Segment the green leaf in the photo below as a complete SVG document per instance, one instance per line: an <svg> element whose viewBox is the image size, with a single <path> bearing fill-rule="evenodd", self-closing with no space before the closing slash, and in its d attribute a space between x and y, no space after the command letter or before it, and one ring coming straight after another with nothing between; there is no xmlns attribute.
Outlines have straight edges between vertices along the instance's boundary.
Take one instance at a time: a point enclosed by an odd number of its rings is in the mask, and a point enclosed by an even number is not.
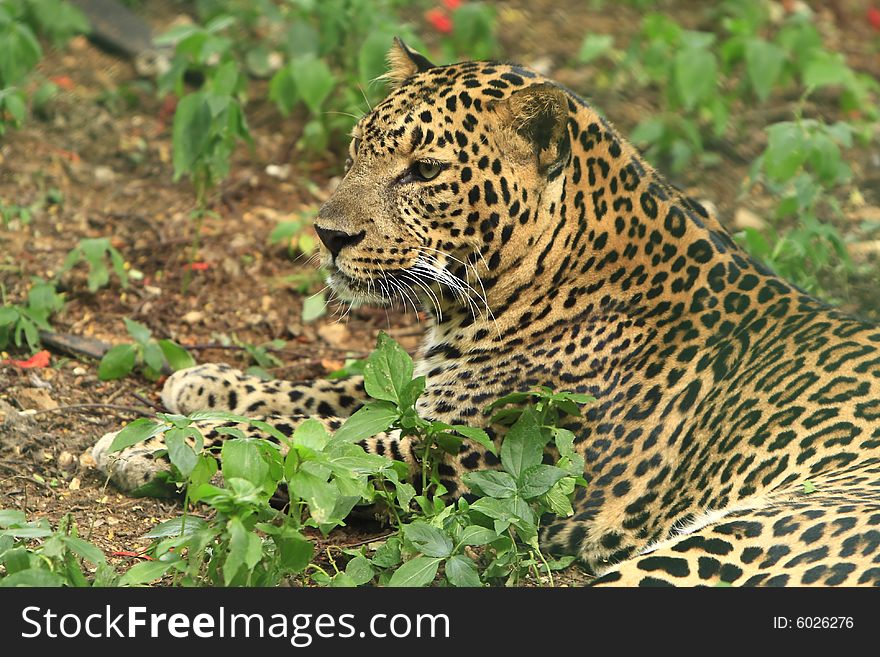
<svg viewBox="0 0 880 657"><path fill-rule="evenodd" d="M309 507L311 517L318 523L326 523L335 518L333 514L339 495L339 490L333 481L328 482L326 477L321 477L309 471L303 469L295 473L290 479L289 486L293 494L306 502Z"/></svg>
<svg viewBox="0 0 880 657"><path fill-rule="evenodd" d="M848 66L842 53L819 50L814 52L804 68L802 74L803 84L809 87L816 87L833 86L846 84L852 76L852 71Z"/></svg>
<svg viewBox="0 0 880 657"><path fill-rule="evenodd" d="M423 393L426 387L426 376L419 376L406 384L400 394L399 405L400 409L408 409L414 407L418 399Z"/></svg>
<svg viewBox="0 0 880 657"><path fill-rule="evenodd" d="M399 564L401 560L400 543L400 539L396 537L391 537L382 544L375 552L372 559L373 564L381 568L389 568Z"/></svg>
<svg viewBox="0 0 880 657"><path fill-rule="evenodd" d="M363 41L358 53L358 65L359 79L366 89L370 88L372 82L384 74L387 67L386 56L388 45L392 40L394 33L389 34L386 30L374 30L369 33Z"/></svg>
<svg viewBox="0 0 880 657"><path fill-rule="evenodd" d="M486 545L499 537L493 530L476 525L467 525L462 531L458 541L463 545L476 546Z"/></svg>
<svg viewBox="0 0 880 657"><path fill-rule="evenodd" d="M539 464L530 467L524 470L519 478L519 491L523 498L528 500L543 494L550 490L557 482L567 475L567 471L551 465Z"/></svg>
<svg viewBox="0 0 880 657"><path fill-rule="evenodd" d="M501 397L488 405L484 410L485 413L489 413L499 407L510 404L518 405L532 398L534 393L528 392L514 392Z"/></svg>
<svg viewBox="0 0 880 657"><path fill-rule="evenodd" d="M499 499L486 497L474 501L470 506L470 510L484 515L489 518L502 521L508 524L514 519L515 515L512 503L512 499ZM500 534L505 530L506 525L499 530L496 523L496 532Z"/></svg>
<svg viewBox="0 0 880 657"><path fill-rule="evenodd" d="M117 433L109 448L109 452L115 452L131 446L149 439L163 432L168 428L166 424L147 418L140 418L133 421Z"/></svg>
<svg viewBox="0 0 880 657"><path fill-rule="evenodd" d="M547 491L543 498L546 503L552 512L561 517L569 517L574 513L570 499L570 495L573 490L574 482L566 483L570 480L562 479Z"/></svg>
<svg viewBox="0 0 880 657"><path fill-rule="evenodd" d="M518 479L523 471L529 467L541 463L543 455L544 442L541 430L534 411L528 407L522 413L516 423L509 429L502 442L501 449L501 462L504 469Z"/></svg>
<svg viewBox="0 0 880 657"><path fill-rule="evenodd" d="M163 339L158 342L164 356L171 368L176 371L195 366L196 363L192 356L182 347L171 340Z"/></svg>
<svg viewBox="0 0 880 657"><path fill-rule="evenodd" d="M345 421L343 425L335 432L335 438L351 442L355 442L372 437L388 429L399 416L398 410L391 404L387 402L368 402Z"/></svg>
<svg viewBox="0 0 880 657"><path fill-rule="evenodd" d="M230 439L224 442L221 451L221 464L224 479L240 478L249 481L256 487L262 487L269 473L269 467L260 452L258 443L252 440Z"/></svg>
<svg viewBox="0 0 880 657"><path fill-rule="evenodd" d="M197 516L187 515L161 522L148 532L143 535L144 538L166 538L193 534L207 527L207 522L203 519Z"/></svg>
<svg viewBox="0 0 880 657"><path fill-rule="evenodd" d="M280 533L272 537L278 547L280 559L280 565L286 572L291 573L301 572L311 561L314 551L314 544L290 527L284 527Z"/></svg>
<svg viewBox="0 0 880 657"><path fill-rule="evenodd" d="M807 156L802 128L795 122L783 122L768 126L768 144L763 157L763 167L768 177L776 181L783 182L792 178L804 162Z"/></svg>
<svg viewBox="0 0 880 657"><path fill-rule="evenodd" d="M374 572L369 560L365 557L360 555L349 561L346 567L345 572L351 579L354 586L360 586L366 584L372 580L374 576Z"/></svg>
<svg viewBox="0 0 880 657"><path fill-rule="evenodd" d="M18 320L19 316L19 312L15 307L5 306L0 308L0 326L14 325Z"/></svg>
<svg viewBox="0 0 880 657"><path fill-rule="evenodd" d="M11 92L0 97L0 104L12 118L15 124L21 124L25 117L26 111L26 106L23 94L19 92Z"/></svg>
<svg viewBox="0 0 880 657"><path fill-rule="evenodd" d="M312 115L319 116L321 111L321 107L324 101L336 85L336 77L324 61L310 56L305 56L297 59L291 66L291 76L299 96L308 108Z"/></svg>
<svg viewBox="0 0 880 657"><path fill-rule="evenodd" d="M102 380L109 380L121 378L129 374L135 366L137 350L134 344L122 344L113 346L101 359L98 370L98 377Z"/></svg>
<svg viewBox="0 0 880 657"><path fill-rule="evenodd" d="M228 587L243 566L250 572L259 561L262 555L262 542L256 534L249 533L242 522L238 517L232 517L229 521L227 527L230 536L228 552L222 567L224 582Z"/></svg>
<svg viewBox="0 0 880 657"><path fill-rule="evenodd" d="M296 88L291 69L292 61L291 64L282 68L275 73L271 79L269 85L269 99L274 102L283 116L287 116L295 106L299 99Z"/></svg>
<svg viewBox="0 0 880 657"><path fill-rule="evenodd" d="M33 568L22 570L2 578L0 578L0 587L10 588L13 587L59 587L65 585L65 581L57 574L41 568Z"/></svg>
<svg viewBox="0 0 880 657"><path fill-rule="evenodd" d="M7 527L14 524L22 524L26 522L26 516L22 511L7 509L0 509L0 527Z"/></svg>
<svg viewBox="0 0 880 657"><path fill-rule="evenodd" d="M174 179L178 180L183 174L192 172L195 164L198 160L205 157L210 139L212 117L211 110L203 92L197 92L183 97L179 102L174 117L172 135Z"/></svg>
<svg viewBox="0 0 880 657"><path fill-rule="evenodd" d="M167 571L176 565L175 562L153 561L139 563L134 565L122 576L118 582L119 586L129 586L145 584L155 581L165 575Z"/></svg>
<svg viewBox="0 0 880 657"><path fill-rule="evenodd" d="M0 536L11 536L15 538L41 538L53 535L52 530L44 527L28 526L23 527L14 527L0 530Z"/></svg>
<svg viewBox="0 0 880 657"><path fill-rule="evenodd" d="M438 557L443 558L449 556L453 549L453 543L450 537L441 529L434 527L423 521L415 521L402 527L405 536L420 552L430 557Z"/></svg>
<svg viewBox="0 0 880 657"><path fill-rule="evenodd" d="M588 63L610 51L613 45L613 36L602 34L588 34L583 40L577 57L577 61L582 64Z"/></svg>
<svg viewBox="0 0 880 657"><path fill-rule="evenodd" d="M158 378L165 363L162 351L158 344L153 341L143 344L143 358L145 366L144 373L147 378Z"/></svg>
<svg viewBox="0 0 880 657"><path fill-rule="evenodd" d="M74 536L66 535L61 537L65 545L73 552L95 565L99 565L106 562L105 554L96 546L84 540Z"/></svg>
<svg viewBox="0 0 880 657"><path fill-rule="evenodd" d="M701 47L690 46L679 50L674 60L674 84L686 110L693 110L699 102L715 94L716 87L717 67L716 58L712 52Z"/></svg>
<svg viewBox="0 0 880 657"><path fill-rule="evenodd" d="M745 45L745 57L747 74L751 85L759 99L763 102L767 100L774 85L782 72L786 56L785 52L780 46L756 37L748 40Z"/></svg>
<svg viewBox="0 0 880 657"><path fill-rule="evenodd" d="M405 389L411 382L414 369L412 358L400 346L384 332L380 332L377 341L376 349L371 353L364 368L364 383L367 394L376 399L390 401L402 406L401 397Z"/></svg>
<svg viewBox="0 0 880 657"><path fill-rule="evenodd" d="M442 560L441 558L433 558L425 556L417 556L404 564L393 573L388 583L388 587L421 587L425 586L433 581L436 575L439 565Z"/></svg>
<svg viewBox="0 0 880 657"><path fill-rule="evenodd" d="M453 586L460 587L481 587L483 586L476 566L472 560L463 555L457 555L448 559L445 563L444 569L447 579Z"/></svg>
<svg viewBox="0 0 880 657"><path fill-rule="evenodd" d="M298 426L293 435L293 444L303 446L318 452L322 451L329 441L329 437L325 428L317 419L310 418Z"/></svg>
<svg viewBox="0 0 880 657"><path fill-rule="evenodd" d="M497 455L497 451L495 445L488 435L485 430L478 428L460 425L456 425L452 427L452 429L463 436L478 443L490 452Z"/></svg>
<svg viewBox="0 0 880 657"><path fill-rule="evenodd" d="M189 486L196 489L203 484L209 482L218 471L218 467L216 459L208 453L202 452L198 457L197 463L189 475Z"/></svg>
<svg viewBox="0 0 880 657"><path fill-rule="evenodd" d="M302 306L302 322L309 323L325 315L327 303L325 293L321 292L304 298Z"/></svg>
<svg viewBox="0 0 880 657"><path fill-rule="evenodd" d="M149 328L142 324L136 321L124 318L125 325L128 332L136 342L146 344L151 338L152 334Z"/></svg>
<svg viewBox="0 0 880 657"><path fill-rule="evenodd" d="M470 488L480 495L503 499L513 497L517 492L517 483L515 478L507 472L490 470L465 473L462 477L463 482Z"/></svg>
<svg viewBox="0 0 880 657"><path fill-rule="evenodd" d="M180 472L183 477L189 477L196 465L198 458L197 454L189 444L185 440L187 436L192 437L194 433L196 437L200 438L200 434L193 428L180 429L176 427L168 430L165 434L164 439L168 452L168 456L170 461Z"/></svg>

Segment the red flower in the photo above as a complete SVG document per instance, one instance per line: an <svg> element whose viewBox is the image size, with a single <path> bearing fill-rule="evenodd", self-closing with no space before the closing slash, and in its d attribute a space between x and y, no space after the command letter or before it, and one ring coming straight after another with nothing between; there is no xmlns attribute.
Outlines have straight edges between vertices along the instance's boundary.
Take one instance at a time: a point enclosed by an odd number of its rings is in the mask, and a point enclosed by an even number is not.
<svg viewBox="0 0 880 657"><path fill-rule="evenodd" d="M44 368L48 366L50 361L50 353L44 350L37 353L30 358L23 361L10 359L0 362L0 364L11 364L23 368Z"/></svg>
<svg viewBox="0 0 880 657"><path fill-rule="evenodd" d="M433 9L426 12L425 17L429 24L430 24L438 31L442 33L451 33L453 28L452 19L440 9Z"/></svg>
<svg viewBox="0 0 880 657"><path fill-rule="evenodd" d="M867 17L868 21L872 27L876 30L880 31L880 8L876 7L869 7L867 11Z"/></svg>
<svg viewBox="0 0 880 657"><path fill-rule="evenodd" d="M189 269L192 271L205 271L209 269L210 265L206 262L195 262L191 263L187 263L185 266L185 269Z"/></svg>
<svg viewBox="0 0 880 657"><path fill-rule="evenodd" d="M450 11L453 11L457 9L461 6L462 2L461 0L443 0L442 4Z"/></svg>

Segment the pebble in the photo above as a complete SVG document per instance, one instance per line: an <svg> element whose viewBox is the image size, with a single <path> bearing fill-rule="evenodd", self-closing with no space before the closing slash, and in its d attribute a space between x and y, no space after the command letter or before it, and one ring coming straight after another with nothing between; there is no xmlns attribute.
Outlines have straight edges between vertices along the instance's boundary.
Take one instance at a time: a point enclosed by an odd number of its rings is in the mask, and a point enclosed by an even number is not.
<svg viewBox="0 0 880 657"><path fill-rule="evenodd" d="M753 212L745 208L738 208L734 214L733 223L735 227L739 229L752 228L758 230L762 230L766 227L766 223L763 219Z"/></svg>

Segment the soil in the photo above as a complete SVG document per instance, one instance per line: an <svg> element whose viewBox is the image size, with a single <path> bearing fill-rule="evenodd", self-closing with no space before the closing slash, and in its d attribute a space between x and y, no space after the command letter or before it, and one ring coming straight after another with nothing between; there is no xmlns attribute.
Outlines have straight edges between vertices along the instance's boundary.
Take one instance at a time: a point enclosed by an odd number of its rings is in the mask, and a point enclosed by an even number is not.
<svg viewBox="0 0 880 657"><path fill-rule="evenodd" d="M301 319L302 296L297 279L314 272L306 258L296 258L284 245L270 245L268 236L277 223L316 208L330 193L342 168L342 151L307 159L295 150L302 120L281 118L270 105L253 103L248 110L254 146L236 151L230 175L212 200L213 215L204 220L196 260L208 268L192 271L188 292L181 292L191 255L193 192L188 182L173 183L170 156L172 105L157 99L152 83L139 79L131 62L100 49L84 38L75 38L64 50L48 51L39 69L61 89L46 111L0 139L0 201L35 208L31 224L0 227L0 280L10 301L23 300L32 276L53 277L79 239L108 236L130 265L131 285L122 290L117 282L90 294L83 264L61 278L68 303L51 321L56 331L115 343L127 341L124 316L147 325L156 337L168 337L188 347L199 362L224 361L242 369L254 363L236 343L262 344L278 339L286 342L272 375L294 379L318 378L341 366L345 358L367 354L381 328L413 352L422 330L418 316L367 308L354 310L340 321L344 309L331 305L327 316L306 324ZM24 509L30 518L74 516L82 534L122 566L149 543L141 536L157 523L180 514L176 500L136 499L121 495L96 472L87 450L104 433L117 429L157 401L161 384L134 375L118 381L100 382L95 359L53 352L50 368L26 369L10 364L0 364L0 508ZM498 33L504 57L541 68L591 100L626 134L644 116L657 112L659 90L628 87L609 74L607 59L585 67L573 64L575 52L587 31L612 34L621 47L637 32L642 13L628 4L549 0L497 3ZM746 128L734 143L719 144L720 164L714 168L694 167L674 181L699 198L711 201L731 228L739 212L766 214L772 202L758 190L742 194L748 164L762 148L762 125L790 117L791 100L782 98L772 108L739 107ZM833 10L818 7L817 22L831 45L844 50L852 67L880 78L879 36L864 19L864 2L836 2ZM869 234L859 227L880 220L880 155L875 142L848 153L864 201L855 205L844 198L846 233L870 245ZM865 247L856 254L863 271L840 293L846 309L880 320L876 251ZM662 10L689 27L707 28L707 12L696 2L660 2ZM382 533L380 527L356 525L333 532L320 547L354 545ZM165 30L180 9L177 3L144 3L142 10L157 31ZM584 576L572 568L560 578L563 584L580 584ZM837 110L831 100L814 111L832 117ZM288 168L280 177L266 172L269 164ZM324 285L316 280L308 295ZM2 354L0 360L27 356Z"/></svg>

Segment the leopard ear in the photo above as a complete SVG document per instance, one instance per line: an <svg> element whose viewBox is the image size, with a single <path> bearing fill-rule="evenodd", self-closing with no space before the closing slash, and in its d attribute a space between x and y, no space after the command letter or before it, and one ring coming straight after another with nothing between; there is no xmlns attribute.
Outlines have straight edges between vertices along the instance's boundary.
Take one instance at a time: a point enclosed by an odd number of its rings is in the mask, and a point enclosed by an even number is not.
<svg viewBox="0 0 880 657"><path fill-rule="evenodd" d="M383 77L392 82L393 87L399 85L414 75L425 71L436 66L424 56L406 45L399 37L395 37L392 46L387 55L389 69Z"/></svg>
<svg viewBox="0 0 880 657"><path fill-rule="evenodd" d="M560 87L547 83L541 83L517 91L507 98L496 103L494 108L499 114L503 123L529 144L537 161L538 171L549 179L555 178L567 161L570 151L570 140L568 128L569 108L567 95Z"/></svg>

